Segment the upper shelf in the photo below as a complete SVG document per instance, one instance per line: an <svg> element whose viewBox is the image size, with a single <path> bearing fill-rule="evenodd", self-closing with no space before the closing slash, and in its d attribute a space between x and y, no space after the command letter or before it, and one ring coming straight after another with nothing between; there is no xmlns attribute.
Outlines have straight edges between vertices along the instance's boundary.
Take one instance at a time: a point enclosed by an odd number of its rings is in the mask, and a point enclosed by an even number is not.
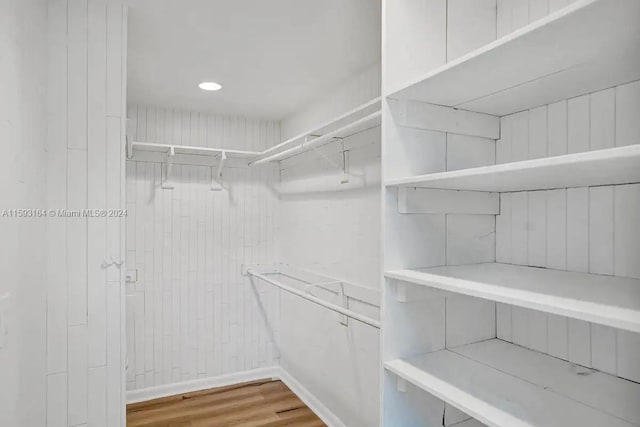
<svg viewBox="0 0 640 427"><path fill-rule="evenodd" d="M153 143L147 142L127 142L127 158L135 160L162 161L168 156L175 156L179 158L178 163L182 163L211 166L212 160L218 159L224 152L225 157L245 160L244 164L255 165L273 161L277 161L294 156L311 149L338 140L343 139L379 125L381 121L381 98L379 97L361 105L354 109L309 131L260 152L228 149Z"/></svg>
<svg viewBox="0 0 640 427"><path fill-rule="evenodd" d="M301 153L329 142L335 139L342 139L379 125L381 121L381 99L378 97L359 106L352 110L321 125L287 140L268 149L259 154L259 158L251 163L251 165L257 165L262 163L281 160Z"/></svg>
<svg viewBox="0 0 640 427"><path fill-rule="evenodd" d="M447 291L509 304L587 321L640 333L640 280L620 277L564 271L549 269L497 263L478 264L389 271L385 272L385 277Z"/></svg>
<svg viewBox="0 0 640 427"><path fill-rule="evenodd" d="M385 185L390 186L418 187L439 189L499 192L553 189L557 188L580 187L596 185L610 185L640 182L640 144L627 146L509 163L445 172L388 180Z"/></svg>
<svg viewBox="0 0 640 427"><path fill-rule="evenodd" d="M148 152L169 154L173 148L173 154L180 155L194 155L214 157L218 157L223 151L227 157L236 158L252 158L258 156L261 152L227 149L177 145L142 142L129 142L128 157L133 158L138 152Z"/></svg>
<svg viewBox="0 0 640 427"><path fill-rule="evenodd" d="M636 80L640 77L640 0L579 0L566 7L491 43L458 58L387 94L391 98L413 100L501 116Z"/></svg>
<svg viewBox="0 0 640 427"><path fill-rule="evenodd" d="M385 369L466 413L489 426L500 427L534 427L538 426L557 427L577 426L586 427L628 427L640 425L640 413L637 398L640 388L639 384L572 364L562 360L495 339L404 359L393 360L384 363Z"/></svg>

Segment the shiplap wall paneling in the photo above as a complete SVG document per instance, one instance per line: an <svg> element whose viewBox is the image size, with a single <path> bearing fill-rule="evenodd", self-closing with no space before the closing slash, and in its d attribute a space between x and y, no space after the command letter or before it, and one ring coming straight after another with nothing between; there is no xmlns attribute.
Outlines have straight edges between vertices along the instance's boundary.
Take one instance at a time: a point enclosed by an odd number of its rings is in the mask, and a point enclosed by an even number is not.
<svg viewBox="0 0 640 427"><path fill-rule="evenodd" d="M49 1L50 90L49 95L49 159L48 186L50 207L61 209L123 209L124 153L123 149L125 109L126 32L126 8L116 2L107 3L99 0ZM47 296L47 426L81 425L124 425L124 401L122 376L124 365L121 343L121 271L114 265L104 268L102 263L121 260L123 221L121 217L101 218L75 218L52 221L49 233L49 282Z"/></svg>
<svg viewBox="0 0 640 427"><path fill-rule="evenodd" d="M435 68L511 33L572 3L577 0L450 0L446 2L413 2L407 1L382 3L385 28L383 39L385 50L383 81L387 88L393 88L406 83Z"/></svg>
<svg viewBox="0 0 640 427"><path fill-rule="evenodd" d="M0 203L3 214L0 218L0 270L2 274L0 285L0 397L0 426L28 425L44 425L46 421L46 324L47 284L45 235L48 219L43 217L19 217L4 214L5 210L27 208L46 209L48 201L46 189L47 143L47 2L40 0L26 1L7 1L0 3L0 40L2 56L0 70L0 139L4 154L0 160Z"/></svg>
<svg viewBox="0 0 640 427"><path fill-rule="evenodd" d="M379 287L380 254L380 128L376 127L344 139L341 143L331 143L282 161L277 189L280 194L278 206L282 226L278 229L278 259L282 262L372 288ZM336 321L335 314L296 297L283 294L280 306L280 342L282 367L328 408L346 425L376 425L379 413L378 372L379 330L351 321L347 328ZM380 96L380 64L374 64L281 121L283 139L305 131ZM341 169L343 145L348 152L349 183L341 184L344 174ZM352 309L376 318L378 309L351 301ZM321 335L322 339L309 343L308 336ZM336 388L343 391L337 396Z"/></svg>
<svg viewBox="0 0 640 427"><path fill-rule="evenodd" d="M278 363L278 353L275 342L278 332L277 316L279 300L277 290L259 282L256 289L241 273L242 264L275 263L275 234L278 222L277 197L272 190L278 175L275 167L250 168L229 166L223 170L224 191L211 191L211 168L202 166L174 165L174 190L160 189L164 165L158 163L127 161L127 205L129 212L127 227L127 269L137 271L137 282L127 284L127 330L128 354L127 389L141 389L269 366ZM137 141L261 151L279 140L278 123L130 105L128 112L132 137Z"/></svg>
<svg viewBox="0 0 640 427"><path fill-rule="evenodd" d="M502 262L600 274L639 278L638 265L640 258L640 233L635 225L640 219L640 184L624 185L576 188L501 194L501 213L496 217L497 235L496 260ZM632 117L640 117L640 82L634 82L502 118L502 137L497 143L499 163L511 161L514 147L528 146L527 158L533 158L536 152L544 152L544 144L549 155L600 149L640 142L640 131ZM564 317L498 304L498 337L531 348L586 366L636 381L640 378L638 369L627 369L638 356L639 335ZM528 126L529 133L513 132L516 126ZM546 121L540 118L540 110L546 112ZM531 135L547 135L535 139Z"/></svg>
<svg viewBox="0 0 640 427"><path fill-rule="evenodd" d="M497 0L497 36L501 37L508 34L557 10L568 5L577 0Z"/></svg>
<svg viewBox="0 0 640 427"><path fill-rule="evenodd" d="M338 116L380 96L381 90L381 73L380 64L376 63L359 72L321 96L316 100L305 106L281 121L281 134L282 140L286 140L309 130Z"/></svg>

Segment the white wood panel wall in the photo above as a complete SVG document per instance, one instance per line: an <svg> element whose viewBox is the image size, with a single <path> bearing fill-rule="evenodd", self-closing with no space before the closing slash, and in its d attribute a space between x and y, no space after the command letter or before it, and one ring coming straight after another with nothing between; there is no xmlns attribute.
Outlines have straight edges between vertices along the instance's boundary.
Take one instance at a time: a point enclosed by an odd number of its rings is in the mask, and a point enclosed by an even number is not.
<svg viewBox="0 0 640 427"><path fill-rule="evenodd" d="M98 0L50 0L49 5L49 94L48 99L49 121L47 191L49 208L83 209L123 208L126 50L126 8L117 2L106 2ZM124 402L122 372L124 358L121 343L122 287L120 270L113 266L105 269L101 265L106 260L123 258L121 237L124 232L124 220L113 218L71 218L48 222L47 357L47 426L124 425Z"/></svg>
<svg viewBox="0 0 640 427"><path fill-rule="evenodd" d="M374 288L379 286L381 258L380 239L380 128L374 128L344 140L344 147L349 150L350 183L339 184L343 178L341 144L333 143L281 162L281 180L279 250L282 262ZM339 324L335 314L295 297L283 295L281 306L281 365L348 426L367 426L376 425L379 411L378 372L379 331L350 320L348 329ZM327 95L282 121L284 137L303 132L380 95L380 66L376 64L331 91ZM378 310L372 307L362 313L377 318ZM309 336L322 336L323 340L309 341ZM341 390L339 397L335 392L336 388Z"/></svg>
<svg viewBox="0 0 640 427"><path fill-rule="evenodd" d="M349 151L350 184L340 184L343 175L340 169L327 161L324 156L337 166L342 164L341 144L331 144L281 162L282 188L299 188L301 192L280 195L280 205L282 226L279 235L279 245L282 260L292 265L373 288L378 287L380 270L380 128L374 128L344 140L344 145ZM334 313L295 297L283 295L281 307L282 324L281 349L281 365L333 411L346 425L361 426L375 425L378 415L378 368L379 331L354 321L346 328L338 323L338 318ZM378 308L366 307L368 311L359 311L376 319L379 314ZM324 338L311 343L307 337L320 334ZM358 310L357 304L352 304L351 309ZM341 393L336 396L335 389L340 389Z"/></svg>
<svg viewBox="0 0 640 427"><path fill-rule="evenodd" d="M640 278L640 184L508 193L501 194L501 213L496 218L497 236L496 259L501 262L611 275ZM498 162L504 162L640 143L640 81L503 117L501 121L501 138L497 143ZM640 335L540 312L498 304L498 337L546 353L636 381L640 381Z"/></svg>
<svg viewBox="0 0 640 427"><path fill-rule="evenodd" d="M0 162L0 211L12 209L46 207L46 105L43 101L46 95L47 4L45 0L0 1L0 143L4 152ZM46 424L46 274L45 247L43 243L47 218L18 218L1 215L0 223L0 352L0 426L39 426Z"/></svg>
<svg viewBox="0 0 640 427"><path fill-rule="evenodd" d="M320 124L328 121L380 95L380 64L374 64L366 68L338 86L329 90L315 101L309 104L282 120L281 125L283 140L290 138L307 131Z"/></svg>
<svg viewBox="0 0 640 427"><path fill-rule="evenodd" d="M344 175L341 170L342 156L340 144L327 145L316 151L311 151L281 162L281 180L283 189L292 188L296 182L305 182L298 193L280 195L282 225L279 237L280 252L283 260L296 266L375 288L378 287L380 258L379 210L380 200L380 133L378 127L344 140L344 146L349 152L349 169L352 174L349 184L339 184Z"/></svg>
<svg viewBox="0 0 640 427"><path fill-rule="evenodd" d="M572 3L577 0L497 0L497 36L501 37L520 28L553 12Z"/></svg>
<svg viewBox="0 0 640 427"><path fill-rule="evenodd" d="M551 13L577 0L447 0L447 23L446 30L447 62L455 59L498 38L502 37Z"/></svg>
<svg viewBox="0 0 640 427"><path fill-rule="evenodd" d="M241 273L242 264L276 263L275 235L278 222L277 197L273 190L278 174L276 166L244 167L228 167L223 170L224 191L211 191L211 167L175 165L175 190L160 189L162 165L158 163L127 161L127 270L137 269L137 283L127 283L127 340L128 356L127 389L139 389L275 365L279 357L275 342L278 332L279 295L277 289L259 282L256 289ZM137 141L242 149L260 151L279 142L279 123L139 106L129 106L130 136Z"/></svg>

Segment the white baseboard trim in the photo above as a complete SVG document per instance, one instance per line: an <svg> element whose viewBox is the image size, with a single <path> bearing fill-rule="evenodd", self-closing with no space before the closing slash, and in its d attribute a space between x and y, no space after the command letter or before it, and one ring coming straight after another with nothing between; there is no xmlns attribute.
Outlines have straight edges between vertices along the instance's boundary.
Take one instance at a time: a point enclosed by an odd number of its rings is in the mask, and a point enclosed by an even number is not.
<svg viewBox="0 0 640 427"><path fill-rule="evenodd" d="M328 408L314 395L296 379L286 371L280 367L279 369L279 379L285 384L329 427L347 427L344 423Z"/></svg>
<svg viewBox="0 0 640 427"><path fill-rule="evenodd" d="M279 366L269 367L217 376L141 389L126 391L126 404L136 403L164 397L213 388L226 386L246 382L273 378L281 380L288 387L329 427L347 427L344 423L314 395L290 374Z"/></svg>
<svg viewBox="0 0 640 427"><path fill-rule="evenodd" d="M127 404L140 402L174 395L236 384L246 382L272 378L279 378L280 370L278 366L269 367L205 378L141 389L127 391L126 396L126 400Z"/></svg>

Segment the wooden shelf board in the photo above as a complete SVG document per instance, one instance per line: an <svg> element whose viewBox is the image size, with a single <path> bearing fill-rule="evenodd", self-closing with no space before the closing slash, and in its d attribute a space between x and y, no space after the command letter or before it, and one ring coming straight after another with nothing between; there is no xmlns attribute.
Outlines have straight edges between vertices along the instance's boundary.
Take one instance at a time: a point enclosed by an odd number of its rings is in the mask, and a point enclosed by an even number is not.
<svg viewBox="0 0 640 427"><path fill-rule="evenodd" d="M405 85L389 92L389 98L414 100L501 116L636 80L640 78L640 28L637 24L640 17L640 3L636 0L578 0L570 5L444 65Z"/></svg>
<svg viewBox="0 0 640 427"><path fill-rule="evenodd" d="M386 369L489 426L504 427L565 426L598 427L628 427L640 424L640 409L637 403L640 396L640 384L577 366L568 362L499 340L494 339L446 350L439 351L405 359L399 359L383 363Z"/></svg>
<svg viewBox="0 0 640 427"><path fill-rule="evenodd" d="M176 145L144 142L130 142L134 157L136 152L156 152L167 153L173 146L175 154L182 155L219 156L222 151L224 151L228 157L237 158L252 158L258 156L260 152L237 150L231 149Z"/></svg>
<svg viewBox="0 0 640 427"><path fill-rule="evenodd" d="M620 184L640 182L640 144L626 146L509 163L395 179L386 182L386 186L400 186L442 189L498 192L519 191Z"/></svg>
<svg viewBox="0 0 640 427"><path fill-rule="evenodd" d="M381 110L381 98L377 97L343 114L304 132L267 149L260 154L261 159L297 146L306 141L308 136L320 136L337 131L353 122L363 118L371 114ZM347 134L343 135L338 134L336 137L347 137Z"/></svg>
<svg viewBox="0 0 640 427"><path fill-rule="evenodd" d="M336 138L341 139L345 139L356 134L360 133L378 126L381 124L381 111L377 111L367 116L358 119L340 128L315 139L311 139L306 143L283 151L283 155L278 158L279 161L293 157L308 151L314 148L318 148L322 146L336 141Z"/></svg>
<svg viewBox="0 0 640 427"><path fill-rule="evenodd" d="M514 305L636 332L640 332L640 280L620 277L564 271L542 268L496 263L469 264L410 270L385 271L385 277L451 292Z"/></svg>

